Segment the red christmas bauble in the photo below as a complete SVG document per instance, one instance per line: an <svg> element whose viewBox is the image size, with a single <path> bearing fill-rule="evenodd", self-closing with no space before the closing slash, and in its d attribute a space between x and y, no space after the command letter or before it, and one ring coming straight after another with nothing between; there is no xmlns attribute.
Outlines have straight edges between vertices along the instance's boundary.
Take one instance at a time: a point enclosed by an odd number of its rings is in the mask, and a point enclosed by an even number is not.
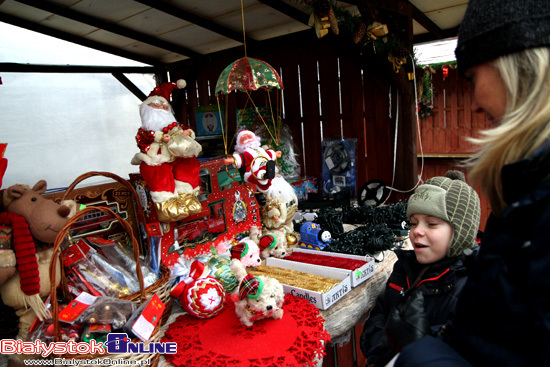
<svg viewBox="0 0 550 367"><path fill-rule="evenodd" d="M209 318L217 315L224 308L226 294L222 284L216 279L210 276L196 279L185 285L183 291L179 296L179 300L182 307L190 314L200 319Z"/></svg>

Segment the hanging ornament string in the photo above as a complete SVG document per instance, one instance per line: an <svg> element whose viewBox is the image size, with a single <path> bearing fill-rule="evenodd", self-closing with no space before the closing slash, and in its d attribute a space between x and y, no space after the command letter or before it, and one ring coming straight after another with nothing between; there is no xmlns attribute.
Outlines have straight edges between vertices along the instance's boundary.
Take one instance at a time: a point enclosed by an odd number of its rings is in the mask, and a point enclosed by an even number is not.
<svg viewBox="0 0 550 367"><path fill-rule="evenodd" d="M278 120L275 120L273 113L273 109L271 109L271 117L273 122L273 126L275 137L275 142L277 146L279 146L280 140L280 132L277 127ZM266 91L268 98L270 107L272 104L269 90Z"/></svg>
<svg viewBox="0 0 550 367"><path fill-rule="evenodd" d="M275 138L271 132L267 123L264 118L261 114L258 107L257 107L252 98L248 90L245 90L246 93L248 97L255 109L258 115L266 128L267 131L273 140L279 142ZM267 92L269 96L269 92L267 90ZM273 119L273 114L272 117Z"/></svg>
<svg viewBox="0 0 550 367"><path fill-rule="evenodd" d="M228 95L232 91L244 91L247 96L246 104L252 103L254 111L260 119L267 130L272 142L280 145L280 138L278 130L278 115L274 114L271 102L270 88L275 87L282 89L282 81L278 74L272 66L261 60L247 57L246 33L244 15L244 7L243 0L241 0L241 16L245 57L237 60L229 65L221 72L216 85L216 91L218 106L218 110L221 116L221 107L218 95L219 93ZM258 108L249 91L260 89L265 89L271 110L269 116L262 116ZM226 161L228 164L232 157L228 155L231 146L228 142L229 140L228 117L228 99L225 100L226 119L225 123L222 123L222 136ZM269 126L269 118L273 119L273 127ZM236 130L231 143L235 140L237 131ZM233 178L230 174L226 163L226 172Z"/></svg>
<svg viewBox="0 0 550 367"><path fill-rule="evenodd" d="M247 57L246 39L245 26L244 15L244 11L243 0L241 0L241 15L242 23L243 37L243 41L245 57Z"/></svg>
<svg viewBox="0 0 550 367"><path fill-rule="evenodd" d="M228 115L227 102L226 100L225 117L225 123L221 125L222 127L222 138L224 146L224 151L226 158L228 155ZM247 57L246 38L245 24L244 17L244 9L243 0L241 0L241 14L243 37L243 41L244 51L245 57ZM225 169L228 176L232 179L236 178L238 171L235 165L235 174L232 176L230 173L227 165L225 165ZM221 110L218 96L216 96L218 105L218 110L221 117ZM231 143L232 145L235 137L233 135ZM224 124L226 125L224 130Z"/></svg>
<svg viewBox="0 0 550 367"><path fill-rule="evenodd" d="M226 109L224 117L225 117L225 121L221 124L222 135L222 139L224 146L224 151L226 157L228 155L227 138L227 134L225 133L227 130L227 109ZM222 116L220 104L219 99L219 98L216 94L216 97L218 108L219 115Z"/></svg>
<svg viewBox="0 0 550 367"><path fill-rule="evenodd" d="M423 182L422 179L424 167L424 156L421 137L420 121L418 113L418 100L416 82L416 75L415 73L414 82L414 96L416 105L415 110L415 114L417 127L417 131L420 149L421 157L421 169L418 175L418 179L416 183L412 188L404 190L400 190L393 187L396 172L397 148L397 144L398 140L397 136L398 132L399 116L399 94L397 91L396 106L395 128L393 167L392 182L391 186L386 187L390 190L401 193L408 193L413 191ZM410 55L413 71L415 67L414 62L414 58Z"/></svg>

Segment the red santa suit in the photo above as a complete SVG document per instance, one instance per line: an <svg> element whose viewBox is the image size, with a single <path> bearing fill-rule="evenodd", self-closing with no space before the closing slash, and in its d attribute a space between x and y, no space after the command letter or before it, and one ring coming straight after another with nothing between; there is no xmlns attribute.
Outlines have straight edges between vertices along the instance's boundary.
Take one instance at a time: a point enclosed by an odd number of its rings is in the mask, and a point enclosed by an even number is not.
<svg viewBox="0 0 550 367"><path fill-rule="evenodd" d="M140 166L140 172L150 190L152 200L156 206L157 216L160 221L176 221L201 211L202 207L197 198L200 188L200 181L199 174L200 166L196 156L201 152L202 148L195 140L195 135L193 131L186 127L177 123L169 108L168 99L172 89L176 88L176 83L164 83L156 88L140 107L140 113L142 120L142 126L138 131L136 139L140 152L133 157L131 163Z"/></svg>
<svg viewBox="0 0 550 367"><path fill-rule="evenodd" d="M176 191L176 181L181 183L177 186L182 186L180 192L184 192L191 193L199 187L199 175L200 165L195 155L201 151L200 145L192 140L195 136L194 132L190 131L191 136L182 139L188 147L180 150L182 152L186 150L189 157L184 158L173 155L170 151L171 146L162 142L162 136L165 134L158 131L146 130L139 128L136 138L140 152L134 156L133 163L138 163L140 166L140 173L147 183L150 190L155 193L162 192L170 192L172 193ZM175 136L183 134L183 130L188 130L188 128L180 126L175 121L169 128L169 132ZM185 182L190 187L183 189Z"/></svg>
<svg viewBox="0 0 550 367"><path fill-rule="evenodd" d="M260 147L253 148L248 146L242 153L234 153L233 155L235 166L239 169L244 169L244 174L243 178L245 182L255 184L257 188L257 190L263 193L267 191L271 185L271 179L265 178L266 172L266 165L267 161L276 159L276 152L270 149L266 150Z"/></svg>

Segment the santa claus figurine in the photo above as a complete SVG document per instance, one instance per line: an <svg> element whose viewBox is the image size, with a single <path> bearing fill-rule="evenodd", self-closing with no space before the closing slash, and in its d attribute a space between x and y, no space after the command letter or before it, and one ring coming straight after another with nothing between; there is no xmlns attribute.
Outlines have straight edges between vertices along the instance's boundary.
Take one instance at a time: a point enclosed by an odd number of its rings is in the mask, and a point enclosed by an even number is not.
<svg viewBox="0 0 550 367"><path fill-rule="evenodd" d="M251 131L247 130L242 130L237 134L235 148L235 153L225 159L225 165L234 164L240 170L243 180L248 183L254 184L259 192L263 193L267 192L270 187L276 172L275 159L281 157L281 151L275 151L270 149L266 150L261 147L260 138Z"/></svg>
<svg viewBox="0 0 550 367"><path fill-rule="evenodd" d="M202 207L197 197L200 191L199 174L200 166L196 157L202 150L201 145L195 141L195 133L187 127L178 123L168 102L173 90L179 88L184 88L186 83L183 79L176 82L164 83L157 86L140 106L141 125L136 136L137 144L140 150L133 158L131 163L140 166L140 172L150 190L152 200L155 204L158 220L166 222L177 221L201 211Z"/></svg>

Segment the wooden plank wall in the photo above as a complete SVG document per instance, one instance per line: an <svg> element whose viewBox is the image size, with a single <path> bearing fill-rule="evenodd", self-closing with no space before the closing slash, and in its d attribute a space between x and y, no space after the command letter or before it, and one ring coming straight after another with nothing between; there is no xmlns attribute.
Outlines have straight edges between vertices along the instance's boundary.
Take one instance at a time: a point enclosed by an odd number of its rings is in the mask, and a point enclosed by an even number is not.
<svg viewBox="0 0 550 367"><path fill-rule="evenodd" d="M278 71L285 87L282 92L284 116L284 123L289 126L303 166L302 176L322 176L322 140L327 139L356 139L356 184L358 188L369 179L377 178L388 181L392 179L394 122L388 116L389 102L387 82L377 74L377 70L363 69L359 53L347 45L323 39L295 45L289 44L280 50L272 49L254 53L253 57L266 61ZM187 121L192 127L196 127L194 107L198 105L216 104L215 86L222 69L241 56L208 62L204 65L195 65L173 72L172 79L183 77L193 71L195 80L185 90L186 95L185 102L179 106L176 115L182 121ZM229 104L229 131L234 134L235 124L235 109L245 107L247 98L242 91L223 97ZM252 98L259 105L266 105L265 92L251 92ZM276 99L276 92L271 92L272 105Z"/></svg>
<svg viewBox="0 0 550 367"><path fill-rule="evenodd" d="M362 59L356 49L325 37L320 40L313 38L302 42L290 41L279 47L273 47L248 55L268 62L278 71L283 80L284 88L277 98L276 92L271 93L272 106L283 98L282 108L284 121L291 131L303 169L302 174L320 178L322 171L322 139L357 138L356 164L357 188L370 179L380 179L391 186L393 176L395 151L394 142L398 98L396 88L391 86L381 67L369 60ZM434 94L433 116L420 121L420 135L417 141L419 174L424 181L434 175L443 175L450 168L472 154L475 148L466 138L479 136L479 131L491 127L483 114L471 112L472 92L470 83L458 76L456 70L451 69L447 78L443 78L441 71L432 75ZM194 107L198 105L217 104L215 88L219 75L225 67L237 59L244 56L244 52L237 55L222 57L197 65L188 65L173 73L173 79L178 78L178 73L191 81L185 91L185 103L178 105L179 121L187 121L192 127L196 127ZM235 128L235 109L250 105L244 92L234 92L222 98L221 103L228 103L229 130L233 135ZM267 105L266 92L251 92L252 97L257 105ZM482 197L482 229L489 210L485 201ZM395 166L395 174L399 175L402 168ZM404 191L411 189L395 187ZM422 152L424 157L422 172Z"/></svg>
<svg viewBox="0 0 550 367"><path fill-rule="evenodd" d="M448 77L444 78L441 71L431 75L434 93L433 104L433 116L420 120L421 126L421 133L417 142L419 159L418 161L419 173L424 181L431 177L444 175L449 169L457 169L467 174L467 169L461 166L465 159L475 152L475 146L466 139L470 137L479 137L480 131L492 127L491 123L486 119L483 113L472 112L472 88L471 83L459 76L456 70L450 69ZM480 189L476 186L476 190L480 196L482 211L480 229L484 230L490 209L486 199L481 193ZM424 157L424 162L422 170L422 152Z"/></svg>

